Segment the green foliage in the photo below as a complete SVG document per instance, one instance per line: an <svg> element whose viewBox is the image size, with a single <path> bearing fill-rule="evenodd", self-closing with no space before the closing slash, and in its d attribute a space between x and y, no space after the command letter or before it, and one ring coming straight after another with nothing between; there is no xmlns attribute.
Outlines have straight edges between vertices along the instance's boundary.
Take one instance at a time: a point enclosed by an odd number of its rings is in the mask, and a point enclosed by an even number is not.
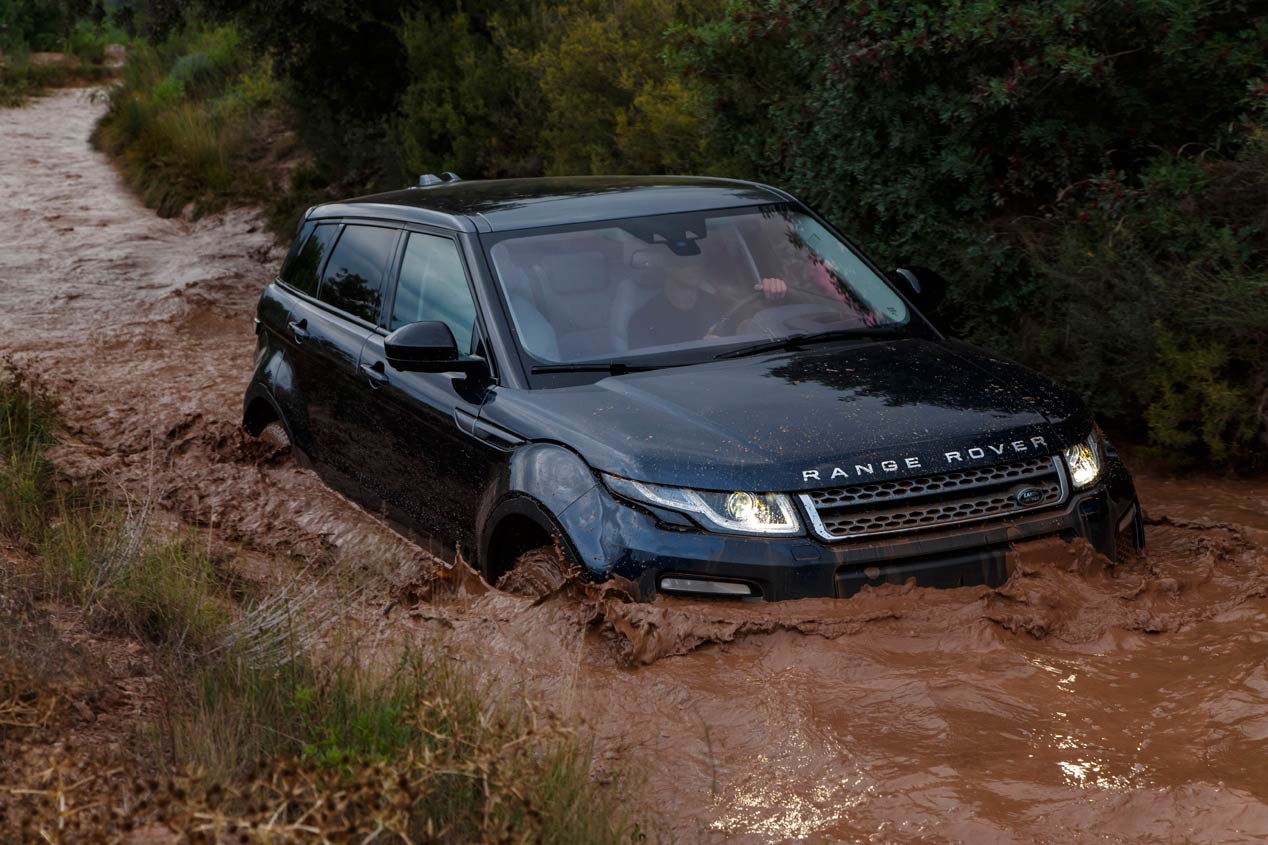
<svg viewBox="0 0 1268 845"><path fill-rule="evenodd" d="M280 93L271 73L271 60L254 55L233 27L185 30L157 47L139 41L129 54L120 84L110 90L108 111L93 134L94 143L119 161L124 173L148 204L167 217L192 204L196 215L236 202L258 201L268 192L270 175L251 163L269 155L264 134Z"/></svg>
<svg viewBox="0 0 1268 845"><path fill-rule="evenodd" d="M161 542L144 535L145 514L122 509L91 487L62 477L45 453L56 443L56 417L51 404L38 390L18 380L0 381L0 534L35 554L40 564L38 594L83 606L91 619L168 648L173 654L204 650L213 644L225 620L226 589L215 562L189 538L178 537Z"/></svg>
<svg viewBox="0 0 1268 845"><path fill-rule="evenodd" d="M77 21L85 17L91 8L91 3L75 0L0 0L0 51L6 52L19 48L35 51L60 52L75 28Z"/></svg>
<svg viewBox="0 0 1268 845"><path fill-rule="evenodd" d="M1268 102L1268 7L1260 0L1180 5L1171 1L983 0L936 5L808 0L625 0L491 0L359 4L346 0L208 0L207 9L234 23L252 58L233 99L223 94L216 109L180 114L205 76L218 80L210 54L165 58L143 97L116 96L109 119L128 137L157 126L155 144L136 147L138 172L173 155L190 165L135 180L159 207L172 211L202 188L223 199L240 183L243 118L282 100L313 160L293 169L288 192L272 201L273 228L288 237L302 208L339 195L412 183L418 173L453 170L466 178L577 173L701 172L754 178L786 186L826 214L885 265L909 262L937 267L954 282L940 320L951 332L1038 367L1076 387L1117 432L1159 444L1175 444L1227 466L1265 457L1261 303L1263 229L1262 127ZM155 119L156 101L174 112L164 122Z"/></svg>
<svg viewBox="0 0 1268 845"><path fill-rule="evenodd" d="M672 0L634 0L624 3L592 2L546 10L537 45L518 55L516 64L533 75L547 109L542 137L547 172L554 174L691 172L707 168L701 112L694 91L678 74L666 55L666 33L670 28L702 23L721 13L722 5L718 0L685 6Z"/></svg>
<svg viewBox="0 0 1268 845"><path fill-rule="evenodd" d="M601 843L638 840L638 829L589 776L589 754L574 733L549 718L500 699L496 690L482 689L445 658L406 653L396 664L376 673L359 667L354 654L332 665L320 665L298 654L274 666L242 652L203 666L194 682L192 707L178 708L168 736L176 762L202 772L204 782L246 785L226 810L230 818L237 808L276 821L324 804L330 808L311 819L332 842L361 841L372 826L400 841ZM276 807L279 793L291 804Z"/></svg>
<svg viewBox="0 0 1268 845"><path fill-rule="evenodd" d="M275 72L283 84L296 133L325 176L359 191L385 179L394 186L400 179L393 149L385 142L388 120L407 81L405 48L397 30L406 14L423 5L417 0L403 4L390 0L204 0L200 8L215 19L234 24L256 55L271 55Z"/></svg>
<svg viewBox="0 0 1268 845"><path fill-rule="evenodd" d="M408 54L410 80L401 97L391 137L408 173L453 170L469 177L553 174L687 172L705 167L703 127L694 89L679 76L666 51L665 33L673 27L700 23L721 11L720 0L687 5L667 0L638 0L617 4L592 1L573 4L522 0L515 2L427 6L406 17L400 33Z"/></svg>
<svg viewBox="0 0 1268 845"><path fill-rule="evenodd" d="M1234 156L1251 135L1268 63L1268 10L1260 3L1177 4L1163 0L1088 4L1080 0L978 1L939 7L868 2L822 3L815 0L753 0L732 4L722 21L676 32L687 74L711 105L713 150L740 173L785 185L824 212L888 266L905 260L941 268L955 283L944 319L955 331L1072 382L1122 429L1160 440L1188 431L1216 461L1265 447L1252 431L1262 429L1262 408L1241 426L1199 419L1206 413L1221 419L1254 410L1260 383L1249 327L1229 340L1209 319L1192 316L1206 302L1243 303L1261 278L1252 263L1233 261L1230 226L1254 227L1263 205L1210 225L1186 215L1185 206L1209 176L1195 161L1168 169L1184 145L1202 144L1211 159ZM1103 207L1094 236L1081 212L1065 213L1072 196L1106 181L1133 199L1116 217ZM1204 355L1205 388L1176 386L1199 376L1177 365L1181 358ZM1162 354L1164 329L1179 351L1168 360ZM1224 436L1236 440L1226 452L1214 444ZM1112 242L1122 259L1104 252ZM1031 225L1042 214L1051 225Z"/></svg>
<svg viewBox="0 0 1268 845"><path fill-rule="evenodd" d="M529 34L525 19L529 3L459 3L423 7L406 17L400 31L408 58L409 82L402 92L397 116L392 125L392 139L408 172L418 173L451 170L466 176L501 176L541 171L536 149L542 101L532 79L512 66L508 53Z"/></svg>
<svg viewBox="0 0 1268 845"><path fill-rule="evenodd" d="M1206 459L1225 465L1243 466L1264 456L1268 401L1268 224L1268 135L1260 129L1234 158L1223 159L1206 151L1187 155L1159 154L1146 166L1136 187L1124 184L1122 172L1109 173L1068 194L1050 220L1026 223L1021 236L1038 281L1030 297L1037 315L1021 320L1019 346L1026 358L1048 364L1048 369L1077 388L1109 422L1157 445L1160 456L1178 464Z"/></svg>

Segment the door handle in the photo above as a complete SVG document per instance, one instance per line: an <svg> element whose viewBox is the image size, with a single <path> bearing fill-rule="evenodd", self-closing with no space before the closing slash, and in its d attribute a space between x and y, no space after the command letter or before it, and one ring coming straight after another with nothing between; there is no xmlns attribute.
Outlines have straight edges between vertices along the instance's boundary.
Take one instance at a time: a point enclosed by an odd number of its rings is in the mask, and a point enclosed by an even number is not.
<svg viewBox="0 0 1268 845"><path fill-rule="evenodd" d="M307 330L307 318L296 321L292 321L287 324L296 342L301 342L310 336Z"/></svg>
<svg viewBox="0 0 1268 845"><path fill-rule="evenodd" d="M382 361L378 361L373 364L361 364L359 370L367 377L369 384L372 389L377 389L382 385L388 383L388 378Z"/></svg>

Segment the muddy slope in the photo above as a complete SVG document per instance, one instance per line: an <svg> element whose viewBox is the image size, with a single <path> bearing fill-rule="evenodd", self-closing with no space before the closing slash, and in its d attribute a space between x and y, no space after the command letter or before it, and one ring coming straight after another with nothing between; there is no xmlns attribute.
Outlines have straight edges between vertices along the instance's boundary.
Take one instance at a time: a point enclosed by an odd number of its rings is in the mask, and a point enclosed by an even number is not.
<svg viewBox="0 0 1268 845"><path fill-rule="evenodd" d="M671 841L1036 842L1265 842L1268 834L1268 484L1153 481L1142 482L1151 549L1147 558L1113 568L1083 548L1044 543L1018 550L1013 580L1001 590L874 589L848 601L805 601L776 606L669 601L634 606L615 594L562 595L538 604L490 590L447 602L418 603L426 584L382 596L378 612L422 640L441 639L485 667L488 675L589 724L598 740L600 778L627 769L642 772L624 793ZM171 513L283 560L345 554L406 560L420 555L304 472L280 463L237 433L240 397L251 365L253 302L280 258L248 213L192 223L159 220L135 201L85 140L99 107L77 92L62 92L0 117L0 213L7 224L0 264L0 353L49 383L77 428L62 462L81 473L103 472L133 496L154 490Z"/></svg>

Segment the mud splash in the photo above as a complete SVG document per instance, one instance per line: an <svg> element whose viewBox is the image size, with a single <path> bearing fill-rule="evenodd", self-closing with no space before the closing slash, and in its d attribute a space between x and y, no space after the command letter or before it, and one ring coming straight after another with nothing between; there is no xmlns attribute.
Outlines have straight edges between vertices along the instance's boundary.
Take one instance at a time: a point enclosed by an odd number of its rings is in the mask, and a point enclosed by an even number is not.
<svg viewBox="0 0 1268 845"><path fill-rule="evenodd" d="M76 427L58 459L73 472L105 476L130 496L156 496L172 514L274 558L283 579L286 561L343 557L393 562L393 582L376 601L375 614L401 633L447 644L504 686L587 723L596 740L596 777L642 771L619 792L670 842L1252 842L1268 836L1268 484L1141 479L1151 549L1146 557L1113 567L1083 547L1043 542L1019 548L1007 586L940 591L888 586L845 601L813 600L774 606L665 600L637 605L611 589L558 593L538 602L491 590L460 565L445 565L421 552L237 429L240 399L251 365L253 303L280 259L252 214L237 213L193 223L159 220L138 204L85 140L100 107L78 92L59 92L0 120L0 212L8 225L0 262L0 354L49 385Z"/></svg>

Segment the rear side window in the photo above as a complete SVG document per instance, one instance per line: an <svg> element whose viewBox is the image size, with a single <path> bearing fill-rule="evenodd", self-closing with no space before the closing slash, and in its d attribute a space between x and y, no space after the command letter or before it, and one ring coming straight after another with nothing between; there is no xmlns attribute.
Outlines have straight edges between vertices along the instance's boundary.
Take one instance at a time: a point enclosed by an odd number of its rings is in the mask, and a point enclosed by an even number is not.
<svg viewBox="0 0 1268 845"><path fill-rule="evenodd" d="M423 321L441 321L447 324L452 332L459 350L469 351L475 322L476 310L456 243L449 238L416 232L410 232L400 273L390 326L392 330L409 323Z"/></svg>
<svg viewBox="0 0 1268 845"><path fill-rule="evenodd" d="M315 225L311 220L302 224L292 245L286 256L278 276L287 280L296 259L312 232Z"/></svg>
<svg viewBox="0 0 1268 845"><path fill-rule="evenodd" d="M348 225L339 239L324 272L318 296L320 300L352 315L374 323L378 318L382 294L384 268L396 242L397 230L383 227Z"/></svg>
<svg viewBox="0 0 1268 845"><path fill-rule="evenodd" d="M292 257L288 257L282 271L282 279L292 287L313 297L317 293L319 277L325 258L328 254L339 229L339 224L322 224L314 227L305 227L310 233L300 249Z"/></svg>

